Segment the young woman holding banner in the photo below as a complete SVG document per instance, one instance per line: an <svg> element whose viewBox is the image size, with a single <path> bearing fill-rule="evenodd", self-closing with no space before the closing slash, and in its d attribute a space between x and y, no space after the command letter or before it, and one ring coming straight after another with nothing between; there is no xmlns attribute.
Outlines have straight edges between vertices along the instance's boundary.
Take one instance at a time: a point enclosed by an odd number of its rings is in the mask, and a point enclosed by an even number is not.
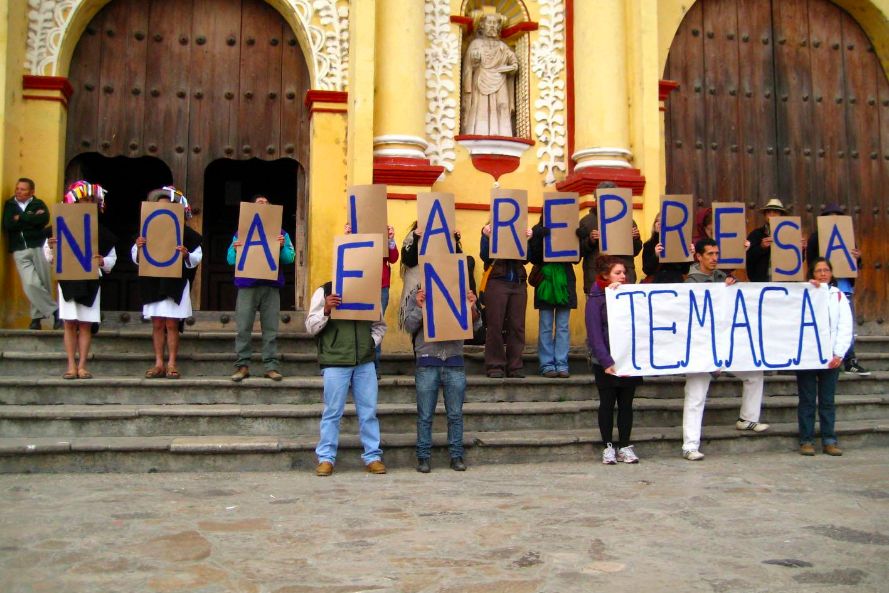
<svg viewBox="0 0 889 593"><path fill-rule="evenodd" d="M192 307L190 295L191 284L195 277L197 267L202 261L201 235L185 224L182 244L177 249L182 255L182 275L178 278L161 278L140 276L139 281L139 291L143 304L142 316L152 320L152 337L155 360L154 366L145 372L145 378L157 378L180 379L180 374L177 367L179 336L184 320L192 315ZM185 195L172 186L167 186L149 193L148 201L165 201L183 204L186 221L193 216ZM138 264L139 256L146 243L146 238L139 236L131 249L131 258L134 263ZM165 366L164 357L164 347L166 343L168 356Z"/></svg>
<svg viewBox="0 0 889 593"><path fill-rule="evenodd" d="M814 439L814 432L816 405L816 397L823 453L833 456L840 456L843 452L838 446L834 427L836 414L834 400L838 377L844 357L852 342L853 322L849 302L844 294L833 283L832 266L825 258L819 257L812 263L811 276L815 283L829 285L829 295L828 308L829 313L832 357L826 369L805 370L796 372L799 399L798 415L800 454L806 456L815 456Z"/></svg>
<svg viewBox="0 0 889 593"><path fill-rule="evenodd" d="M619 461L626 463L638 463L639 459L630 443L633 420L632 404L636 388L643 380L639 377L621 377L615 373L615 362L610 353L607 312L605 291L615 289L626 282L626 268L624 262L614 256L600 256L596 262L597 278L591 289L586 307L586 323L589 347L593 358L593 367L600 403L598 414L598 422L603 445L602 464L613 465ZM617 418L619 439L617 452L612 445L614 411L615 403L618 408Z"/></svg>
<svg viewBox="0 0 889 593"><path fill-rule="evenodd" d="M91 379L92 375L86 368L93 333L98 329L101 320L100 305L101 298L100 279L87 280L59 280L58 287L59 318L64 322L64 344L67 357L67 370L63 375L63 379ZM106 191L99 185L83 181L77 181L69 187L63 197L63 203L96 203L100 213L104 212ZM99 252L94 256L101 275L110 273L116 263L117 257L115 247L116 237L99 223ZM56 238L49 238L44 248L47 261L53 262Z"/></svg>

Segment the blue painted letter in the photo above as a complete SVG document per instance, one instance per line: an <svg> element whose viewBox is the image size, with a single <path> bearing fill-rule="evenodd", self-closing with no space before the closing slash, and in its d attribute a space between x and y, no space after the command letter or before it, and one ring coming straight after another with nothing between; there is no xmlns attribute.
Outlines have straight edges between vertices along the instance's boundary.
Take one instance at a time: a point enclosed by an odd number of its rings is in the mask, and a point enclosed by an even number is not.
<svg viewBox="0 0 889 593"><path fill-rule="evenodd" d="M665 247L661 257L667 257L667 237L670 232L678 233L681 246L685 257L690 257L688 245L689 241L684 232L684 227L688 221L689 217L689 213L686 205L680 202L669 200L664 200L661 211L661 225L660 242ZM682 218L677 224L670 225L666 222L669 220L668 213L671 208L678 208L682 214Z"/></svg>
<svg viewBox="0 0 889 593"><path fill-rule="evenodd" d="M508 228L511 232L520 256L525 258L525 242L520 240L518 232L515 225L521 215L521 211L518 202L511 198L494 198L492 206L492 252L496 255L499 251L498 246L499 234L498 230L501 228ZM509 219L501 218L501 210L506 205L513 207L513 213Z"/></svg>
<svg viewBox="0 0 889 593"><path fill-rule="evenodd" d="M678 368L683 362L678 360L675 364L663 365L656 364L654 357L655 353L654 340L654 332L659 331L668 331L675 335L677 332L677 325L674 321L671 325L665 326L654 326L654 319L652 301L652 297L657 294L668 294L678 298L678 292L671 290L653 290L648 293L648 302L650 326L649 337L649 351L651 367L655 369L667 369Z"/></svg>
<svg viewBox="0 0 889 593"><path fill-rule="evenodd" d="M432 205L428 218L425 222L418 255L422 256L426 254L429 238L432 236L440 234L444 235L448 248L449 253L455 254L456 252L453 242L453 233L448 225L446 217L440 200L435 200ZM433 226L436 218L440 220L440 226Z"/></svg>
<svg viewBox="0 0 889 593"><path fill-rule="evenodd" d="M783 220L774 228L774 244L779 248L783 250L789 250L793 252L796 257L796 262L792 268L784 269L776 267L775 270L778 274L789 276L797 275L802 265L802 254L800 246L790 243L786 243L781 240L781 232L786 227L797 230L801 228L793 221Z"/></svg>
<svg viewBox="0 0 889 593"><path fill-rule="evenodd" d="M140 237L148 237L148 229L153 220L160 216L167 216L171 219L175 233L177 247L182 245L182 235L177 216L170 210L160 210L154 211L146 217L142 227ZM156 267L168 267L177 262L180 254L174 249L170 259L162 261L155 260L150 253L148 247L147 241L142 250L142 255L148 263Z"/></svg>
<svg viewBox="0 0 889 593"><path fill-rule="evenodd" d="M458 266L458 297L459 305L453 298L447 287L430 263L424 262L423 276L427 294L426 301L428 325L428 333L430 340L436 336L434 308L436 302L436 298L433 293L433 282L441 293L459 325L464 331L469 329L469 310L467 303L465 259L455 259Z"/></svg>
<svg viewBox="0 0 889 593"><path fill-rule="evenodd" d="M619 196L611 194L598 196L598 216L600 223L601 230L600 235L600 244L602 252L608 252L608 225L621 219L627 216L628 212L628 204ZM620 205L620 209L616 215L611 217L607 217L607 204L614 201Z"/></svg>
<svg viewBox="0 0 889 593"><path fill-rule="evenodd" d="M63 217L57 217L58 243L56 263L56 274L61 273L63 268L62 261L62 256L63 252L62 245L63 241L67 241L73 254L85 272L93 272L92 234L90 214L84 214L83 220L84 228L84 243L83 250L78 244Z"/></svg>
<svg viewBox="0 0 889 593"><path fill-rule="evenodd" d="M374 247L374 241L357 241L359 242L345 243L340 244L337 249L336 260L337 264L334 282L334 293L343 297L344 278L361 278L365 275L363 271L354 269L348 270L344 268L346 254L347 250L354 249L369 249ZM347 302L343 301L337 308L341 310L374 310L374 303Z"/></svg>
<svg viewBox="0 0 889 593"><path fill-rule="evenodd" d="M259 245L263 248L263 252L266 258L269 269L273 271L277 270L273 255L267 241L266 234L259 214L256 213L247 233L247 236L244 242L239 260L237 270L243 271L247 258L248 251L250 247ZM258 235L258 239L253 239L254 232Z"/></svg>
<svg viewBox="0 0 889 593"><path fill-rule="evenodd" d="M838 250L842 252L846 259L851 270L853 271L857 271L857 263L851 254L844 241L837 225L832 227L825 254L825 258L830 262L831 258L832 252Z"/></svg>
<svg viewBox="0 0 889 593"><path fill-rule="evenodd" d="M763 365L768 368L784 368L789 367L792 363L794 359L788 359L786 363L778 363L772 364L767 361L764 344L763 311L764 298L767 292L778 292L788 296L789 292L785 287L766 287L761 290L759 301L759 313L758 318L760 351ZM775 309L780 310L784 309L783 303L778 303Z"/></svg>
<svg viewBox="0 0 889 593"><path fill-rule="evenodd" d="M543 226L551 230L569 227L568 222L553 220L552 215L552 208L558 206L563 205L574 204L574 199L568 198L559 198L544 200L543 211ZM579 248L570 250L554 251L552 245L552 235L551 233L544 236L544 259L558 257L579 257Z"/></svg>
<svg viewBox="0 0 889 593"><path fill-rule="evenodd" d="M724 253L722 246L722 240L736 237L739 235L733 232L723 232L721 228L721 221L723 216L732 215L743 215L745 209L738 207L732 207L728 208L721 208L713 210L714 238L720 249L720 254ZM739 265L744 263L743 258L728 258L721 255L719 259L720 264L732 264Z"/></svg>

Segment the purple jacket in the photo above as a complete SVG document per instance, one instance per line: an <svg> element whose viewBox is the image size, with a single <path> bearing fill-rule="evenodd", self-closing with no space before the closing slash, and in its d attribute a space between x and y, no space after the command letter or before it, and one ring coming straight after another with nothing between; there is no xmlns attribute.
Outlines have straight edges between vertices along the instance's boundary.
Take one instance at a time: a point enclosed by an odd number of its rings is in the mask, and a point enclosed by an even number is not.
<svg viewBox="0 0 889 593"><path fill-rule="evenodd" d="M591 352L594 364L598 364L605 368L613 366L614 361L610 353L608 330L608 324L605 293L595 282L591 288L585 311L585 316L589 347Z"/></svg>

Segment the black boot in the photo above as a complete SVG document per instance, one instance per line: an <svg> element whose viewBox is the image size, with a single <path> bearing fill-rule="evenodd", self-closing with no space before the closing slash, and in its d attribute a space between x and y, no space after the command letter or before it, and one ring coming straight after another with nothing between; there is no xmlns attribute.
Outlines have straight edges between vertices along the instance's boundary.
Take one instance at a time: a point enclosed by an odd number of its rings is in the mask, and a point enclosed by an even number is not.
<svg viewBox="0 0 889 593"><path fill-rule="evenodd" d="M421 473L430 473L431 471L430 463L428 458L418 458L417 463L417 471Z"/></svg>
<svg viewBox="0 0 889 593"><path fill-rule="evenodd" d="M450 466L452 470L457 471L466 471L467 468L461 456L450 460Z"/></svg>

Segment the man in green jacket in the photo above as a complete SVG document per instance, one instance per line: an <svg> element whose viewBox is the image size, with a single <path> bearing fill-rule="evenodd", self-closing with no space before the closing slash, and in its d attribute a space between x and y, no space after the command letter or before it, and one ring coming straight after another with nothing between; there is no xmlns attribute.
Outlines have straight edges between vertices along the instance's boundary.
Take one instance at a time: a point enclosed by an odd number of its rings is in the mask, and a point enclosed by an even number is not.
<svg viewBox="0 0 889 593"><path fill-rule="evenodd" d="M340 422L350 388L356 407L361 442L364 450L362 459L368 472L375 474L385 474L386 468L382 461L380 429L376 413L378 389L374 365L375 349L381 342L386 330L386 324L381 318L376 321L356 321L331 318L331 312L342 304L341 296L333 292L332 283L328 282L316 290L311 299L310 308L305 320L306 331L317 339L318 360L322 370L324 390L323 399L324 407L320 424L320 438L316 450L318 476L330 476L333 472L338 447Z"/></svg>
<svg viewBox="0 0 889 593"><path fill-rule="evenodd" d="M5 202L2 217L3 228L7 235L9 252L13 254L14 260L21 279L23 289L31 304L30 309L31 322L28 329L37 330L41 329L41 319L54 317L53 329L58 329L62 326L58 316L58 307L50 292L51 286L50 268L43 252L43 245L47 237L46 228L50 218L49 211L45 203L34 195L35 185L33 180L26 178L19 178L15 187L15 195Z"/></svg>

